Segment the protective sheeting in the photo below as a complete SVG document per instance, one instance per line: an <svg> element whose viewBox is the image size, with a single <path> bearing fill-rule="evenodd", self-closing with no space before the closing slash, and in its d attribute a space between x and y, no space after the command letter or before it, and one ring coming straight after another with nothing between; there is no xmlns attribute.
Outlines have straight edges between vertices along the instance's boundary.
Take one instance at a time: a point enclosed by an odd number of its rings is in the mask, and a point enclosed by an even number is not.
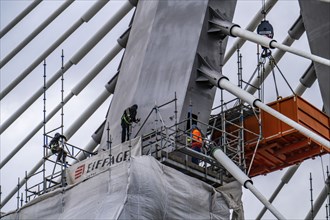
<svg viewBox="0 0 330 220"><path fill-rule="evenodd" d="M140 156L121 163L80 183L42 195L29 203L16 212L7 215L2 219L220 219L229 219L230 215L228 205L222 194L209 185L197 179L188 176L172 168L166 166L160 163L152 157L148 156Z"/></svg>
<svg viewBox="0 0 330 220"><path fill-rule="evenodd" d="M102 150L96 155L73 165L69 168L66 171L67 182L69 185L77 183L96 175L106 170L111 166L112 167L116 166L122 162L128 160L131 156L135 157L141 155L141 136L131 140L117 145L108 150Z"/></svg>
<svg viewBox="0 0 330 220"><path fill-rule="evenodd" d="M230 209L233 209L232 218L230 219L235 220L244 220L244 212L242 200L242 194L243 194L242 190L242 186L238 181L234 181L218 188L216 189L222 192L222 194L228 203Z"/></svg>
<svg viewBox="0 0 330 220"><path fill-rule="evenodd" d="M227 1L209 0L203 1L139 0L132 25L126 49L120 68L120 72L108 114L106 123L109 127L113 144L118 144L121 139L121 117L125 109L134 104L138 104L137 116L142 121L132 127L132 136L151 133L157 127L163 126L157 119L158 115L153 113L144 124L144 121L155 106L159 106L174 99L176 93L176 101L162 107L158 112L161 116L166 126L170 127L176 123L175 118L181 121L186 119L189 111L197 116L199 121L205 122L199 126L204 132L206 129L214 99L216 89L202 83L195 82L199 74L197 68L197 53L204 57L209 57L208 61L216 68L220 69L220 60L219 53L225 54L225 51L220 52L220 47L223 51L226 47L227 40L223 40L221 46L219 45L220 35L216 33L208 33L210 6L231 21L237 1ZM101 150L106 148L108 133L104 129L100 145Z"/></svg>

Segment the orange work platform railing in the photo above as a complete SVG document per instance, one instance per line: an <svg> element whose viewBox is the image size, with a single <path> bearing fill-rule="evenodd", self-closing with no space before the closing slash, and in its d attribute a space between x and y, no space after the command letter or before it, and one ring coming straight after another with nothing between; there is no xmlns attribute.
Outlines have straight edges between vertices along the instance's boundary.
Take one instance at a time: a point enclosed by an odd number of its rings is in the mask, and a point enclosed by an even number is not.
<svg viewBox="0 0 330 220"><path fill-rule="evenodd" d="M248 176L253 176L265 174L296 164L310 158L325 154L330 153L328 148L312 140L276 118L261 110L262 140L258 143L255 135L249 132L244 132L245 148L245 156L247 167L253 162ZM268 104L272 108L278 111L293 120L330 141L330 118L325 114L300 97L296 96L284 98ZM244 128L255 133L259 133L259 125L256 117L251 116L244 119Z"/></svg>

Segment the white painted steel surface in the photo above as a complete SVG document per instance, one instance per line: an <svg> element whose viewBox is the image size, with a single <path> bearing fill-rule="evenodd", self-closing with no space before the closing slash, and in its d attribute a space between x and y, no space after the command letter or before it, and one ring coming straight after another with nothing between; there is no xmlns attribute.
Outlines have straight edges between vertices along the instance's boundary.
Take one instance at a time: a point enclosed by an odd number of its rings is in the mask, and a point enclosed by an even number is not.
<svg viewBox="0 0 330 220"><path fill-rule="evenodd" d="M63 73L64 73L75 64L77 64L96 44L116 25L133 7L129 1L127 1L118 12L114 14L112 18L105 24L101 28L98 32L96 32L90 40L65 64L63 69L61 69L54 74L47 82L46 87L47 89L57 81ZM32 105L43 92L43 86L38 91L33 94L22 106L18 109L4 122L2 124L0 128L0 134L8 128L28 107Z"/></svg>
<svg viewBox="0 0 330 220"><path fill-rule="evenodd" d="M223 165L226 170L238 181L246 188L250 190L259 200L261 202L267 207L269 211L273 213L276 218L281 219L286 219L260 192L254 187L252 182L250 178L229 158L228 157L221 149L213 149L212 155L217 161Z"/></svg>
<svg viewBox="0 0 330 220"><path fill-rule="evenodd" d="M268 13L274 6L277 2L279 0L268 0L267 2L266 0L265 6L264 8L262 7L256 14L251 21L246 27L245 29L250 31L254 31L262 20L263 18L263 13L262 15L263 10L265 10L266 16ZM246 40L242 38L238 38L233 44L233 45L228 51L225 55L223 62L223 65L227 64L226 63L236 51L236 50L241 48L244 44L246 41Z"/></svg>
<svg viewBox="0 0 330 220"><path fill-rule="evenodd" d="M18 23L27 15L37 6L43 1L41 0L35 0L26 8L18 15L7 25L0 31L0 39L8 32Z"/></svg>
<svg viewBox="0 0 330 220"><path fill-rule="evenodd" d="M231 34L235 36L241 37L245 39L269 48L277 48L294 54L311 60L324 65L329 66L330 66L330 60L328 59L323 58L302 50L291 47L278 43L274 40L257 34L252 32L247 31L239 27L235 26L231 29Z"/></svg>
<svg viewBox="0 0 330 220"><path fill-rule="evenodd" d="M227 79L224 78L219 81L219 86L224 89L238 97L247 102L252 106L258 107L278 119L285 123L294 128L306 136L309 137L319 143L328 148L330 148L330 142L324 138L309 130L291 119L287 117L263 103L255 97L249 93L244 90L241 89L227 80Z"/></svg>
<svg viewBox="0 0 330 220"><path fill-rule="evenodd" d="M73 0L67 0L55 11L41 24L28 36L19 44L8 54L3 58L1 59L0 64L0 68L1 68L5 65L25 47L31 41L44 29L54 20L55 20L57 16L58 16L68 7L75 1Z"/></svg>
<svg viewBox="0 0 330 220"><path fill-rule="evenodd" d="M9 93L33 70L49 55L75 31L85 22L87 22L107 3L107 1L99 0L78 20L64 33L47 49L34 61L17 77L7 86L0 92L0 100L2 99Z"/></svg>

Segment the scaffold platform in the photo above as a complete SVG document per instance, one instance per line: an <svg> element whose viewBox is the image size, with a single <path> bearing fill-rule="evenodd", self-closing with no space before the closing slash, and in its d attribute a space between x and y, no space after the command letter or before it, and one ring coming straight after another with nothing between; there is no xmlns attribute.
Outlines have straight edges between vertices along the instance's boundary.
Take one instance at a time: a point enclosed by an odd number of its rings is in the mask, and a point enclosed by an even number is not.
<svg viewBox="0 0 330 220"><path fill-rule="evenodd" d="M258 147L254 136L247 132L244 133L245 141L245 155L247 166L250 166L251 161L256 147L257 147L256 153L253 161L249 175L253 176L265 174L299 163L307 159L325 154L330 153L330 149L318 143L304 135L278 119L263 111L261 111L262 137ZM306 101L302 98L297 96L290 96L268 104L272 108L276 110L328 140L330 140L330 120L328 116ZM258 122L255 117L249 117L244 120L246 130L247 129L253 132L258 132Z"/></svg>

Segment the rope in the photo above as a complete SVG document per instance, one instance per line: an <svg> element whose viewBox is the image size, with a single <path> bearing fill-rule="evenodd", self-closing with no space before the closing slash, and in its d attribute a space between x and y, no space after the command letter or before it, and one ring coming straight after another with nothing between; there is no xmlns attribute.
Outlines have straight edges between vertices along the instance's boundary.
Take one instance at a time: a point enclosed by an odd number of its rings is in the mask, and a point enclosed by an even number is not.
<svg viewBox="0 0 330 220"><path fill-rule="evenodd" d="M260 59L261 73L261 79L260 79L262 83L261 88L260 97L261 95L261 101L264 102L264 96L265 88L264 90L265 86L264 88L265 83L264 85L265 77L264 78L265 74L265 62L266 62L265 58L260 57L262 58Z"/></svg>
<svg viewBox="0 0 330 220"><path fill-rule="evenodd" d="M274 82L275 89L276 93L277 99L279 98L279 94L276 80L275 73L274 69L272 68L272 74ZM273 63L270 59L270 64L272 67L273 64Z"/></svg>
<svg viewBox="0 0 330 220"><path fill-rule="evenodd" d="M248 170L247 174L248 176L252 167L253 162L258 148L259 147L259 143L262 137L262 131L260 128L259 132L260 132L257 142L257 143L252 156L250 164ZM258 117L255 111L255 109L253 109L253 112L255 116L258 119L259 129L261 125L261 121L260 117Z"/></svg>
<svg viewBox="0 0 330 220"><path fill-rule="evenodd" d="M275 59L271 56L271 58L270 58L272 61L274 65L280 73L283 78L288 86L292 93L293 94L295 95L295 92L294 91L287 80L282 72L276 63Z"/></svg>
<svg viewBox="0 0 330 220"><path fill-rule="evenodd" d="M272 74L274 82L275 89L276 93L277 99L280 97L278 88L275 74L274 67L276 67L276 68L284 80L285 82L288 86L293 95L296 95L294 91L290 85L288 81L285 77L283 73L279 67L278 66L273 56L270 54L266 56L265 55L263 56L265 49L261 56L259 64L260 63L262 67L262 76L265 71L265 66L266 58L270 59L269 60L269 64L271 67Z"/></svg>

